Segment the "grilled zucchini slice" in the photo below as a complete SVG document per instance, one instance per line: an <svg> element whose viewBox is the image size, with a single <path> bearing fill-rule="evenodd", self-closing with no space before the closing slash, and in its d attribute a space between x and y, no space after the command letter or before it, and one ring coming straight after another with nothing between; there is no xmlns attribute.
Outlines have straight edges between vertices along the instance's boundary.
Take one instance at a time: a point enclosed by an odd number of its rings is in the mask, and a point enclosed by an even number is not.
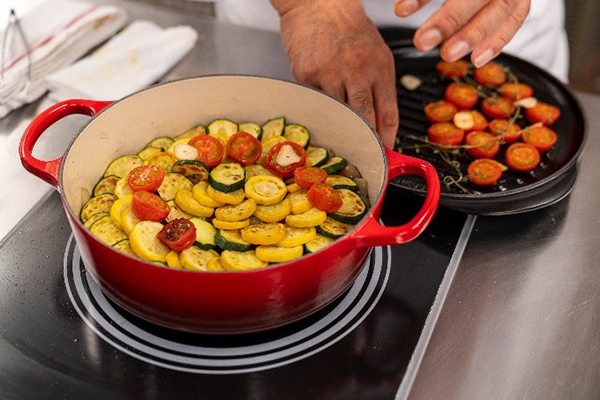
<svg viewBox="0 0 600 400"><path fill-rule="evenodd" d="M210 172L208 179L210 186L219 191L226 193L233 192L243 188L245 180L245 170L240 164L234 163L221 163Z"/></svg>
<svg viewBox="0 0 600 400"><path fill-rule="evenodd" d="M207 186L207 192L208 196L214 200L226 204L238 204L242 203L245 199L244 191L241 189L231 192L227 193L216 190L211 186Z"/></svg>
<svg viewBox="0 0 600 400"><path fill-rule="evenodd" d="M248 199L237 205L228 205L218 208L215 212L216 218L222 221L235 222L247 219L254 214L257 206L255 201L251 199Z"/></svg>
<svg viewBox="0 0 600 400"><path fill-rule="evenodd" d="M90 231L94 236L103 242L111 246L122 240L127 239L127 234L116 225L114 224L109 216L107 216L98 220L91 226Z"/></svg>
<svg viewBox="0 0 600 400"><path fill-rule="evenodd" d="M173 138L176 141L182 139L190 139L195 136L203 134L207 134L207 130L205 126L201 125L199 125L186 131L182 134Z"/></svg>
<svg viewBox="0 0 600 400"><path fill-rule="evenodd" d="M213 136L218 138L225 142L233 135L238 132L238 124L228 119L218 119L211 122L208 126L208 132L210 136Z"/></svg>
<svg viewBox="0 0 600 400"><path fill-rule="evenodd" d="M109 213L111 208L113 204L117 199L115 195L107 193L91 198L86 202L82 208L80 215L80 220L84 223L92 216L96 214L103 213Z"/></svg>
<svg viewBox="0 0 600 400"><path fill-rule="evenodd" d="M232 221L222 221L216 218L215 218L211 221L215 228L225 230L239 230L244 228L250 225L250 219L245 219L245 220L230 222Z"/></svg>
<svg viewBox="0 0 600 400"><path fill-rule="evenodd" d="M246 123L241 123L239 126L239 131L243 131L249 133L259 140L260 141L262 137L262 127L259 125L253 122L244 122Z"/></svg>
<svg viewBox="0 0 600 400"><path fill-rule="evenodd" d="M90 216L88 219L84 224L85 227L89 230L94 223L100 219L106 216L109 216L109 213L100 213Z"/></svg>
<svg viewBox="0 0 600 400"><path fill-rule="evenodd" d="M258 219L263 222L270 223L278 222L282 220L291 213L291 203L289 199L285 199L279 203L269 206L257 205L254 215Z"/></svg>
<svg viewBox="0 0 600 400"><path fill-rule="evenodd" d="M152 165L163 168L166 172L171 171L173 165L177 162L176 158L167 152L160 152L151 155L143 161L143 165Z"/></svg>
<svg viewBox="0 0 600 400"><path fill-rule="evenodd" d="M301 257L303 253L303 246L290 247L264 246L258 246L256 249L256 257L263 261L268 262L284 262L293 260Z"/></svg>
<svg viewBox="0 0 600 400"><path fill-rule="evenodd" d="M347 189L338 190L342 198L343 203L339 210L335 213L328 214L330 217L340 222L353 225L358 223L364 216L367 212L367 208L359 195L352 191Z"/></svg>
<svg viewBox="0 0 600 400"><path fill-rule="evenodd" d="M355 226L340 222L328 216L327 218L321 225L317 226L318 233L324 236L331 238L336 239L344 235L350 231Z"/></svg>
<svg viewBox="0 0 600 400"><path fill-rule="evenodd" d="M307 149L309 145L310 141L310 134L307 128L301 125L297 124L290 124L285 126L283 134L287 141L290 141L298 144L305 149Z"/></svg>
<svg viewBox="0 0 600 400"><path fill-rule="evenodd" d="M225 250L221 255L220 261L223 268L230 271L244 270L260 268L264 267L269 264L257 258L254 251L240 252Z"/></svg>
<svg viewBox="0 0 600 400"><path fill-rule="evenodd" d="M317 147L309 146L306 153L306 161L305 163L307 167L319 167L324 165L328 161L329 155L327 149L321 147Z"/></svg>
<svg viewBox="0 0 600 400"><path fill-rule="evenodd" d="M322 249L334 242L334 239L324 236L317 234L314 239L304 245L304 249L306 253L313 253Z"/></svg>
<svg viewBox="0 0 600 400"><path fill-rule="evenodd" d="M242 239L249 243L256 245L273 245L283 240L286 234L285 225L278 223L267 223L265 224L261 224L251 225L241 230L241 235Z"/></svg>
<svg viewBox="0 0 600 400"><path fill-rule="evenodd" d="M284 130L285 124L285 117L277 117L279 118L269 119L262 127L262 133L263 131L262 142L266 142L273 137L278 136L282 136Z"/></svg>
<svg viewBox="0 0 600 400"><path fill-rule="evenodd" d="M254 164L244 167L246 173L245 177L246 181L251 178L255 176L259 176L263 175L270 176L274 176L268 169L261 165L257 164Z"/></svg>
<svg viewBox="0 0 600 400"><path fill-rule="evenodd" d="M284 182L279 177L261 175L250 178L245 184L245 195L249 198L254 200L257 204L266 206L276 204L282 201L287 192L287 188Z"/></svg>
<svg viewBox="0 0 600 400"><path fill-rule="evenodd" d="M128 255L133 257L137 257L130 245L130 243L129 239L124 239L114 244L112 247Z"/></svg>
<svg viewBox="0 0 600 400"><path fill-rule="evenodd" d="M177 192L175 198L175 202L179 208L185 212L198 217L210 217L214 214L214 209L210 207L206 207L199 203L194 197L190 190L181 190Z"/></svg>
<svg viewBox="0 0 600 400"><path fill-rule="evenodd" d="M331 186L335 189L346 189L350 190L354 192L359 192L358 185L353 180L347 177L339 175L329 175L327 178L325 183Z"/></svg>
<svg viewBox="0 0 600 400"><path fill-rule="evenodd" d="M321 166L329 175L334 174L340 170L348 165L347 160L341 157L338 156L330 158L326 163Z"/></svg>
<svg viewBox="0 0 600 400"><path fill-rule="evenodd" d="M296 227L315 227L322 224L327 218L327 213L316 208L311 208L311 209L301 214L295 215L290 214L286 217L285 221L288 225Z"/></svg>
<svg viewBox="0 0 600 400"><path fill-rule="evenodd" d="M146 146L146 148L152 147L157 148L168 149L170 146L174 141L171 137L165 136L161 137L159 137L153 140L149 143Z"/></svg>
<svg viewBox="0 0 600 400"><path fill-rule="evenodd" d="M166 255L172 250L164 244L157 238L157 234L163 229L163 225L157 222L149 221L143 221L136 224L132 230L129 237L131 246L136 255L144 261L166 263Z"/></svg>
<svg viewBox="0 0 600 400"><path fill-rule="evenodd" d="M130 171L137 167L142 165L143 161L139 156L135 155L126 155L117 158L110 163L105 171L103 175L105 177L113 175L121 178L124 177L128 177Z"/></svg>
<svg viewBox="0 0 600 400"><path fill-rule="evenodd" d="M187 178L194 184L207 180L209 174L208 169L205 164L199 161L193 160L180 160L175 162L171 169L171 172L178 173L183 175Z"/></svg>
<svg viewBox="0 0 600 400"><path fill-rule="evenodd" d="M214 253L210 251L203 250L195 246L191 246L180 253L179 258L183 268L190 270L199 271L207 271L208 264L212 259L216 257Z"/></svg>
<svg viewBox="0 0 600 400"><path fill-rule="evenodd" d="M192 182L183 175L176 173L166 173L163 181L161 185L158 190L159 195L166 201L173 200L178 192L181 190L186 190L191 191L193 187Z"/></svg>
<svg viewBox="0 0 600 400"><path fill-rule="evenodd" d="M114 175L110 175L99 180L95 186L93 190L93 196L97 196L105 193L114 194L115 189L116 185L120 178Z"/></svg>
<svg viewBox="0 0 600 400"><path fill-rule="evenodd" d="M145 160L152 155L158 153L165 151L166 149L154 147L147 147L140 151L137 155L143 160Z"/></svg>
<svg viewBox="0 0 600 400"><path fill-rule="evenodd" d="M120 178L117 182L115 186L114 193L115 194L117 198L121 198L125 197L129 195L133 195L134 193L130 186L129 187L128 178L126 175L126 177Z"/></svg>
<svg viewBox="0 0 600 400"><path fill-rule="evenodd" d="M314 239L316 235L316 231L314 227L300 228L286 225L285 228L286 233L284 238L279 242L276 245L280 247L292 247L301 246L309 242Z"/></svg>
<svg viewBox="0 0 600 400"><path fill-rule="evenodd" d="M215 247L215 238L217 231L210 223L199 218L194 217L189 220L195 225L196 231L196 235L195 246L196 246L203 250L209 250Z"/></svg>
<svg viewBox="0 0 600 400"><path fill-rule="evenodd" d="M252 245L244 240L243 240L241 236L240 231L236 230L218 230L215 236L215 244L219 247L224 250L229 250L243 252L248 251L252 249Z"/></svg>
<svg viewBox="0 0 600 400"><path fill-rule="evenodd" d="M186 212L179 208L176 203L175 200L169 200L167 202L171 209L169 214L166 219L167 222L170 222L175 219L182 218L190 219L190 218L194 217L193 215Z"/></svg>

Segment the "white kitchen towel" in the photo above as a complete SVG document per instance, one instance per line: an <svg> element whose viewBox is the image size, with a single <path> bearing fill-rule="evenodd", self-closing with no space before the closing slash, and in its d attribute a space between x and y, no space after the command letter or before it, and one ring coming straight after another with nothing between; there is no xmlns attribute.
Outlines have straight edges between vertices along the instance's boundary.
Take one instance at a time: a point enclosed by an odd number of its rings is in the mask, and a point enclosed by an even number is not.
<svg viewBox="0 0 600 400"><path fill-rule="evenodd" d="M29 57L27 53L27 48L15 24L0 31L0 38L4 39L6 30L9 29L4 52L4 65L0 67L4 75L0 81L0 119L12 110L35 100L47 91L45 77L55 71L77 60L92 48L115 34L126 23L126 14L122 9L113 6L93 4L70 0L47 0L18 18L30 51Z"/></svg>
<svg viewBox="0 0 600 400"><path fill-rule="evenodd" d="M82 98L96 100L116 100L142 89L154 83L186 55L193 48L198 36L197 32L189 26L179 26L168 28L162 28L149 21L135 21L120 33L91 55L47 77L52 99L59 101L69 98Z"/></svg>

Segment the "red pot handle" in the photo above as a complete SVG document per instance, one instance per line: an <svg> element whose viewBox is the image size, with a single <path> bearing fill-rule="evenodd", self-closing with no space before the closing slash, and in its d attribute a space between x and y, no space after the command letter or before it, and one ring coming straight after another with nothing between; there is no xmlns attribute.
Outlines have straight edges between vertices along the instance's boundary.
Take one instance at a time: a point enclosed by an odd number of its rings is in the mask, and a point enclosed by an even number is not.
<svg viewBox="0 0 600 400"><path fill-rule="evenodd" d="M400 244L408 242L419 236L431 221L437 209L440 195L440 185L438 175L433 166L427 162L416 158L403 155L386 148L389 167L388 182L401 175L416 175L421 177L426 181L427 189L426 197L423 205L419 212L406 224L395 227L386 227L380 224L379 217L383 201L381 201L371 213L371 218L359 229L350 235L350 243L363 247L369 247Z"/></svg>
<svg viewBox="0 0 600 400"><path fill-rule="evenodd" d="M22 164L26 170L49 183L57 189L59 185L59 173L62 157L49 161L43 161L38 159L31 154L37 141L47 128L59 120L71 114L82 114L91 116L95 115L112 102L108 101L74 100L67 100L56 104L39 114L29 125L26 129L20 142L19 153Z"/></svg>

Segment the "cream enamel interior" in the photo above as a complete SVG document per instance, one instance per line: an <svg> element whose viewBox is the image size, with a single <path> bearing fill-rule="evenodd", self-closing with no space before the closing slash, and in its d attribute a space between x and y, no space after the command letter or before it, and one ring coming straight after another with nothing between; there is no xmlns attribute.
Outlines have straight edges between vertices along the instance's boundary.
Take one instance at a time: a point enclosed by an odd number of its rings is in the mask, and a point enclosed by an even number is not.
<svg viewBox="0 0 600 400"><path fill-rule="evenodd" d="M254 121L260 124L270 118L285 116L287 122L295 122L305 125L311 133L313 143L333 148L337 154L345 157L360 170L369 183L369 197L373 203L377 200L384 186L385 160L380 143L368 126L358 115L335 100L318 92L296 84L267 78L244 76L210 76L178 81L154 87L131 96L111 106L95 118L85 127L72 144L64 161L62 176L63 193L72 211L77 215L87 199L95 183L99 180L110 161L122 155L138 153L150 140L160 136L175 136L198 124L207 124L216 118L228 118L238 122Z"/></svg>

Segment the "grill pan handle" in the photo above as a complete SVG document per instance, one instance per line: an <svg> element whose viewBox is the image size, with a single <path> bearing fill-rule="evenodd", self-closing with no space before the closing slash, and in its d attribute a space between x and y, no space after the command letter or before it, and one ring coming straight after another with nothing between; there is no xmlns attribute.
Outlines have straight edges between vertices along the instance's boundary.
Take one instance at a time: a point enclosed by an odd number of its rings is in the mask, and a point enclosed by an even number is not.
<svg viewBox="0 0 600 400"><path fill-rule="evenodd" d="M46 110L37 116L29 125L26 129L20 142L19 149L19 153L23 167L34 175L47 182L58 189L59 187L59 173L62 157L49 161L43 161L36 158L32 153L34 147L37 141L40 137L52 124L69 115L74 114L82 114L91 116L95 115L112 102L108 101L72 100L67 100L56 104Z"/></svg>
<svg viewBox="0 0 600 400"><path fill-rule="evenodd" d="M383 202L383 196L370 214L366 223L354 232L349 235L349 242L352 246L369 247L401 244L411 241L420 235L433 218L438 206L440 194L440 185L438 175L433 166L426 161L400 154L386 148L386 153L389 165L388 182L401 175L415 175L424 179L427 186L427 192L423 206L417 214L406 224L395 227L387 227L380 224L379 219Z"/></svg>

